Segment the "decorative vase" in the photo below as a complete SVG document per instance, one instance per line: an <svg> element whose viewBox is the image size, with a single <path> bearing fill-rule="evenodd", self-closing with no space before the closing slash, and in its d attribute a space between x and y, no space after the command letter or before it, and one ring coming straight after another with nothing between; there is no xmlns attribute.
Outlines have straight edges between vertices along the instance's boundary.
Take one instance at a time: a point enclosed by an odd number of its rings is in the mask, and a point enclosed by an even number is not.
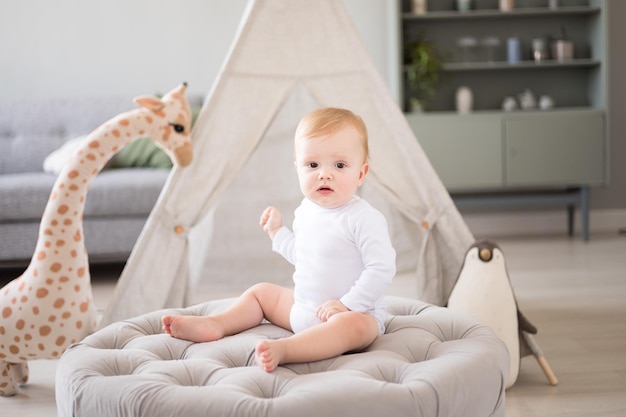
<svg viewBox="0 0 626 417"><path fill-rule="evenodd" d="M473 108L473 94L471 88L464 86L462 86L457 89L456 94L456 109L459 114L467 114L471 112Z"/></svg>

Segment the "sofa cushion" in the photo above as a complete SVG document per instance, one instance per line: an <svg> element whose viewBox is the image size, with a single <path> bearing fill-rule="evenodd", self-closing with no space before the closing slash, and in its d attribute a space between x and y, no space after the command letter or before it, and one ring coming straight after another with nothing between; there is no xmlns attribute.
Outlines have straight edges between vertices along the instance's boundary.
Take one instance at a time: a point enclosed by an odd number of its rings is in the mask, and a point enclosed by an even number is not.
<svg viewBox="0 0 626 417"><path fill-rule="evenodd" d="M125 169L107 170L100 173L94 180L88 193L85 208L84 217L99 216L103 217L112 216L119 216L148 215L152 209L169 174L169 170L148 168L136 169ZM2 197L0 201L0 222L33 221L39 222L57 176L37 172L21 173L0 175L0 190Z"/></svg>
<svg viewBox="0 0 626 417"><path fill-rule="evenodd" d="M146 137L137 139L122 149L116 154L112 158L109 162L108 168L141 168L145 167L156 168L172 168L173 164L169 156L150 139Z"/></svg>
<svg viewBox="0 0 626 417"><path fill-rule="evenodd" d="M134 105L131 98L118 97L102 99L54 99L33 101L27 100L0 101L0 174L38 171L42 171L42 165L45 158L53 151L58 148L67 140L90 132L104 122L119 113L132 109Z"/></svg>
<svg viewBox="0 0 626 417"><path fill-rule="evenodd" d="M176 339L162 332L160 317L166 313L206 316L224 311L234 300L211 301L187 308L157 311L108 326L70 347L59 361L56 376L56 398L59 417L81 416L102 417L115 415L163 417L176 416L273 416L277 417L368 416L444 416L448 417L487 416L505 416L504 384L508 375L509 359L506 346L488 327L459 313L406 298L386 297L388 312L386 332L363 351L314 362L282 365L269 374L254 363L254 348L260 340L288 337L291 333L276 326L265 324L215 342L197 343Z"/></svg>

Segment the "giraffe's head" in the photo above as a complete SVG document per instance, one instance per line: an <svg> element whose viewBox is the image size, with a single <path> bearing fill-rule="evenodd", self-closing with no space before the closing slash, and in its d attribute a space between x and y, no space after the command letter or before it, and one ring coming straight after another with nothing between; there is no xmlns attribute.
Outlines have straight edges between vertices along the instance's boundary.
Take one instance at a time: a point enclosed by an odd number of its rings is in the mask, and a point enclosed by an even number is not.
<svg viewBox="0 0 626 417"><path fill-rule="evenodd" d="M185 95L187 84L183 83L159 99L155 97L145 96L138 97L134 99L135 103L141 107L147 109L150 113L147 117L151 117L154 127L150 136L153 141L165 151L176 164L182 167L189 165L191 163L193 156L192 146L190 137L192 116L191 109Z"/></svg>

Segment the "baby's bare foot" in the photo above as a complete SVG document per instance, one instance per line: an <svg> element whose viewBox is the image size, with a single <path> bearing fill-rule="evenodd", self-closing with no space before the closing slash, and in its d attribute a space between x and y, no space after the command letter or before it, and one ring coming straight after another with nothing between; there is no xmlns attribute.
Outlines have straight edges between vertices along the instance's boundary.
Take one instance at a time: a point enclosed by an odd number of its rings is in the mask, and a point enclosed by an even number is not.
<svg viewBox="0 0 626 417"><path fill-rule="evenodd" d="M207 342L217 340L223 338L223 330L220 324L211 317L197 316L164 315L161 319L164 332L176 338L197 342Z"/></svg>
<svg viewBox="0 0 626 417"><path fill-rule="evenodd" d="M285 353L284 341L280 340L265 340L258 343L255 349L255 356L257 364L263 368L267 372L272 372L280 364L281 364Z"/></svg>

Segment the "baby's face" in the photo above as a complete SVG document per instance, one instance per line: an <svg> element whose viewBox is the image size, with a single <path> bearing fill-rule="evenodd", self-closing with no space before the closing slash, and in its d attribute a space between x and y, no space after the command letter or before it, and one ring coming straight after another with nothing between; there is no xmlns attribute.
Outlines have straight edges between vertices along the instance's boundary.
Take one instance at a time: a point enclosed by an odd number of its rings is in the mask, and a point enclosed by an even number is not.
<svg viewBox="0 0 626 417"><path fill-rule="evenodd" d="M365 160L365 152L360 138L356 129L352 125L347 125L332 134L310 138L297 138L295 144L296 166L301 190L305 197L325 208L335 208L346 204L352 197L364 180L369 168Z"/></svg>

